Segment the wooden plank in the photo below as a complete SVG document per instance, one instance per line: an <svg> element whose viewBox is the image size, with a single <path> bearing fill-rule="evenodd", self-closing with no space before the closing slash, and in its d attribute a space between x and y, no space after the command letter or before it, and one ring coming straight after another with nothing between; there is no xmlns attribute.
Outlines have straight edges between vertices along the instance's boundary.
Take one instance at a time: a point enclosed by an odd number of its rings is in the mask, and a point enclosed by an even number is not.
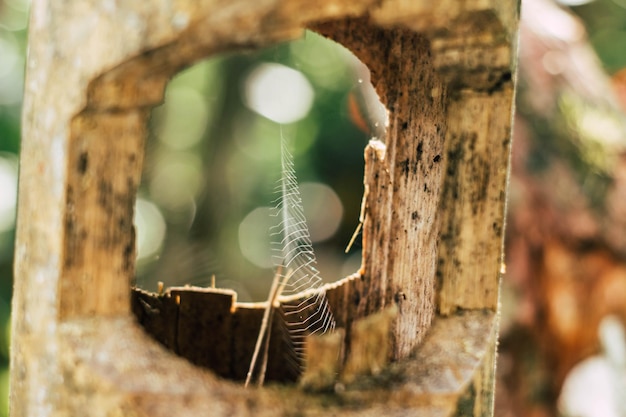
<svg viewBox="0 0 626 417"><path fill-rule="evenodd" d="M439 246L439 256L438 275L440 286L438 307L441 314L450 314L458 308L489 308L493 310L497 308L500 273L503 260L502 256L505 220L506 189L509 171L511 118L514 94L511 83L507 82L500 90L492 93L463 91L451 101L448 125L444 163L446 172L443 197L440 204L442 219L442 231Z"/></svg>
<svg viewBox="0 0 626 417"><path fill-rule="evenodd" d="M384 141L372 140L365 151L365 183L363 237L363 269L364 291L369 295L364 301L363 314L369 314L393 303L398 305L400 312L394 333L393 350L395 358L404 357L420 342L434 315L436 250L439 228L437 206L440 198L443 169L441 158L445 136L445 117L446 88L433 66L428 40L423 36L407 30L378 29L364 18L315 26L323 34L327 34L351 50L370 68L372 80L382 102L389 111L389 124Z"/></svg>
<svg viewBox="0 0 626 417"><path fill-rule="evenodd" d="M301 399L310 415L325 413L345 415L400 414L409 410L445 415L459 406L458 397L469 384L465 374L440 395L432 391L438 382L425 377L432 372L443 377L459 367L461 356L449 357L427 346L471 340L471 325L458 325L453 332L437 333L437 323L457 323L457 316L435 320L436 291L444 313L458 307L495 307L497 272L502 232L483 235L486 248L476 263L464 255L460 270L452 254L468 254L473 241L462 234L453 235L440 245L440 228L457 227L468 206L440 202L453 189L466 194L465 183L450 181L446 175L451 162L459 163L459 173L477 168L465 159L446 158L452 146L466 146L451 136L468 137L470 116L493 109L476 157L497 149L498 174L491 175L482 215L472 217L467 230L480 231L504 213L503 199L492 199L496 192L505 193L507 147L501 143L509 133L517 2L475 2L477 13L466 10L468 2L450 1L443 17L429 24L428 1L323 0L312 7L298 0L267 1L193 2L170 0L163 2L51 2L35 0L32 6L24 106L13 306L10 398L12 415L195 415L209 407L217 415L275 415L276 410L301 411ZM399 362L418 346L429 354L419 358L431 368L409 385L387 390L382 380L373 380L380 388L348 390L344 396L321 397L283 388L247 392L194 367L163 349L140 330L132 320L128 284L133 275L133 204L141 166L145 126L149 108L162 100L164 86L173 74L197 60L216 53L266 45L298 36L308 24L346 45L370 67L377 90L390 112L390 125L385 144L372 144L367 150L363 269L359 277L333 295L342 306L337 313L347 324L394 303L399 308L391 349ZM480 413L488 413L495 341L495 314L487 312L488 321L480 336L485 345L467 370L474 382L473 404L485 404ZM445 31L436 25L446 20L457 29ZM485 261L487 276L472 275ZM162 326L164 337L175 340L177 336ZM181 314L170 302L161 308ZM188 304L182 315L194 315ZM144 314L159 306L147 304ZM467 320L481 313L464 313ZM437 359L448 364L437 369Z"/></svg>

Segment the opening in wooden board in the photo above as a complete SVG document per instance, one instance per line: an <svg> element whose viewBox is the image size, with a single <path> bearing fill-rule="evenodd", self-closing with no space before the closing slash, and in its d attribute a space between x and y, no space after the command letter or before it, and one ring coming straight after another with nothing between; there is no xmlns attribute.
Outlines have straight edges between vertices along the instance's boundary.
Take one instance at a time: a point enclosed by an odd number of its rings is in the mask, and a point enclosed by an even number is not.
<svg viewBox="0 0 626 417"><path fill-rule="evenodd" d="M143 325L160 341L179 354L228 378L244 380L262 317L258 314L268 296L272 279L281 260L284 238L279 235L280 212L281 152L292 154L294 188L286 194L298 193L301 198L307 236L312 246L298 248L318 258L313 264L323 281L296 285L297 293L306 292L361 270L360 215L363 186L363 150L372 136L383 140L387 113L374 92L366 66L340 45L307 30L303 38L255 52L226 55L201 62L179 73L166 87L164 103L152 111L142 179L135 208L138 253L136 283L133 295L133 310ZM284 315L276 314L271 327L267 380L295 380L302 367L302 355L291 358L285 351L298 349L284 332ZM285 291L285 300L300 298Z"/></svg>
<svg viewBox="0 0 626 417"><path fill-rule="evenodd" d="M446 132L446 89L433 64L429 43L426 37L406 29L383 29L364 18L316 24L315 29L350 47L370 68L376 90L390 112L388 131L384 142L370 142L365 151L365 188L363 204L363 261L357 277L342 283L335 296L335 319L348 329L353 320L378 312L391 305L397 305L399 315L392 327L391 358L405 358L423 338L434 316L437 245L439 233L438 210L443 170L443 142ZM73 119L68 169L66 232L64 267L59 310L62 319L88 315L126 314L130 309L127 284L135 277L135 230L131 221L142 171L147 121L150 109L161 101L168 79L188 63L216 51L199 49L181 55L176 43L158 50L150 51L109 71L92 82L89 89L87 108ZM160 310L151 304L142 308L152 318ZM198 327L192 326L192 336ZM176 325L172 332L179 334Z"/></svg>

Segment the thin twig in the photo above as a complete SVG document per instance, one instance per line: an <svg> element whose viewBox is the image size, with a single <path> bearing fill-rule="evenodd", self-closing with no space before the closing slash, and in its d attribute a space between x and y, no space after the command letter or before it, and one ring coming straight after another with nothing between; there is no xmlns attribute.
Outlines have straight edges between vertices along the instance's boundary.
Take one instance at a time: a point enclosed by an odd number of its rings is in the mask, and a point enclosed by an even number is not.
<svg viewBox="0 0 626 417"><path fill-rule="evenodd" d="M367 201L369 194L369 187L365 184L364 192L362 200L360 213L359 218L359 223L356 228L345 250L346 255L349 252L357 237L362 228L366 213Z"/></svg>
<svg viewBox="0 0 626 417"><path fill-rule="evenodd" d="M273 303L274 303L273 307L270 312L268 324L268 328L266 332L263 359L261 363L261 368L259 372L258 381L258 386L262 386L264 382L267 367L269 352L269 347L271 334L271 330L273 319L274 312L276 308L280 307L280 303L278 300L292 275L293 269L288 269L287 273L284 279L282 280L278 289L276 292Z"/></svg>
<svg viewBox="0 0 626 417"><path fill-rule="evenodd" d="M271 330L273 321L274 309L272 307L269 319L269 323L268 328L266 332L265 341L263 349L263 358L261 364L261 369L259 370L259 374L257 384L260 388L263 385L265 378L267 367L269 352L269 347L271 335Z"/></svg>
<svg viewBox="0 0 626 417"><path fill-rule="evenodd" d="M350 250L356 239L358 235L361 230L363 223L361 222L359 222L347 246L345 250L346 255Z"/></svg>
<svg viewBox="0 0 626 417"><path fill-rule="evenodd" d="M260 351L262 343L268 331L269 320L274 308L274 305L278 292L282 267L283 266L279 266L272 282L271 288L266 309L265 309L260 329L255 346L249 369L244 386L247 388L252 378L252 377Z"/></svg>

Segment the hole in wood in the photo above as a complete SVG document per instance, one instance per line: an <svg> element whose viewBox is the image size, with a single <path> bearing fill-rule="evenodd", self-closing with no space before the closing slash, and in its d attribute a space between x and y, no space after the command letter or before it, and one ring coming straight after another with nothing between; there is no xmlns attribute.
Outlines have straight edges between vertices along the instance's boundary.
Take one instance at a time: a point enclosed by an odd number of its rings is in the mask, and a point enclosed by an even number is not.
<svg viewBox="0 0 626 417"><path fill-rule="evenodd" d="M278 223L271 205L277 202L276 186L281 174L281 136L286 137L292 154L306 218L322 277L328 282L358 271L361 265L360 234L348 254L343 254L359 221L363 182L363 149L372 136L383 137L387 114L369 81L368 69L343 47L310 31L303 39L246 55L229 55L202 62L177 75L166 88L164 104L153 110L141 184L136 205L137 243L137 287L148 291L133 291L133 309L142 324L163 344L200 366L209 367L222 377L244 380L261 319L259 301L266 300L276 265L276 252L271 250L271 227ZM271 328L267 380L293 380L298 376L284 351L293 348L285 338L278 313ZM176 287L162 293L162 287ZM188 284L195 288L179 288Z"/></svg>
<svg viewBox="0 0 626 417"><path fill-rule="evenodd" d="M434 66L429 43L426 38L407 29L383 29L364 18L319 23L314 29L349 47L370 68L375 89L390 112L386 143L371 143L365 149L365 214L363 226L363 262L360 274L338 283L327 295L338 322L350 329L351 322L396 304L399 312L391 330L391 358L405 358L424 337L435 313L435 285L441 189L446 159L443 146L447 125L447 91ZM97 77L90 83L84 108L71 120L65 197L63 257L60 284L59 320L63 321L83 317L125 315L130 309L128 286L135 274L135 240L132 215L143 164L143 146L150 109L160 102L168 79L191 62L219 50L214 47L180 49L186 38L169 45L140 54ZM181 327L164 326L156 312L172 312L175 324L186 300L180 292L174 297L175 309L169 311L167 306L140 303L140 311L154 323L155 332L173 336L169 345L176 347ZM265 45L281 36L275 34L262 39ZM190 328L198 335L200 325Z"/></svg>

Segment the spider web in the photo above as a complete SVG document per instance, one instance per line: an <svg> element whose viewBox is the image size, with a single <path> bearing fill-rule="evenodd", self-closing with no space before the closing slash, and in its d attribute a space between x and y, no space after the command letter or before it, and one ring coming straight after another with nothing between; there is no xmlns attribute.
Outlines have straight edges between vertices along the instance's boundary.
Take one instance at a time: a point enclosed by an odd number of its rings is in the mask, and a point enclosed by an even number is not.
<svg viewBox="0 0 626 417"><path fill-rule="evenodd" d="M279 196L275 201L274 214L279 220L277 225L271 228L272 246L274 253L273 261L281 270L279 298L282 321L293 356L290 360L300 370L304 363L304 344L306 336L313 334L323 334L334 329L335 321L324 292L319 290L322 285L322 279L316 267L317 263L304 213L293 161L293 156L289 151L287 141L281 134L281 177L276 190ZM304 293L308 295L296 302L288 301L292 296Z"/></svg>

